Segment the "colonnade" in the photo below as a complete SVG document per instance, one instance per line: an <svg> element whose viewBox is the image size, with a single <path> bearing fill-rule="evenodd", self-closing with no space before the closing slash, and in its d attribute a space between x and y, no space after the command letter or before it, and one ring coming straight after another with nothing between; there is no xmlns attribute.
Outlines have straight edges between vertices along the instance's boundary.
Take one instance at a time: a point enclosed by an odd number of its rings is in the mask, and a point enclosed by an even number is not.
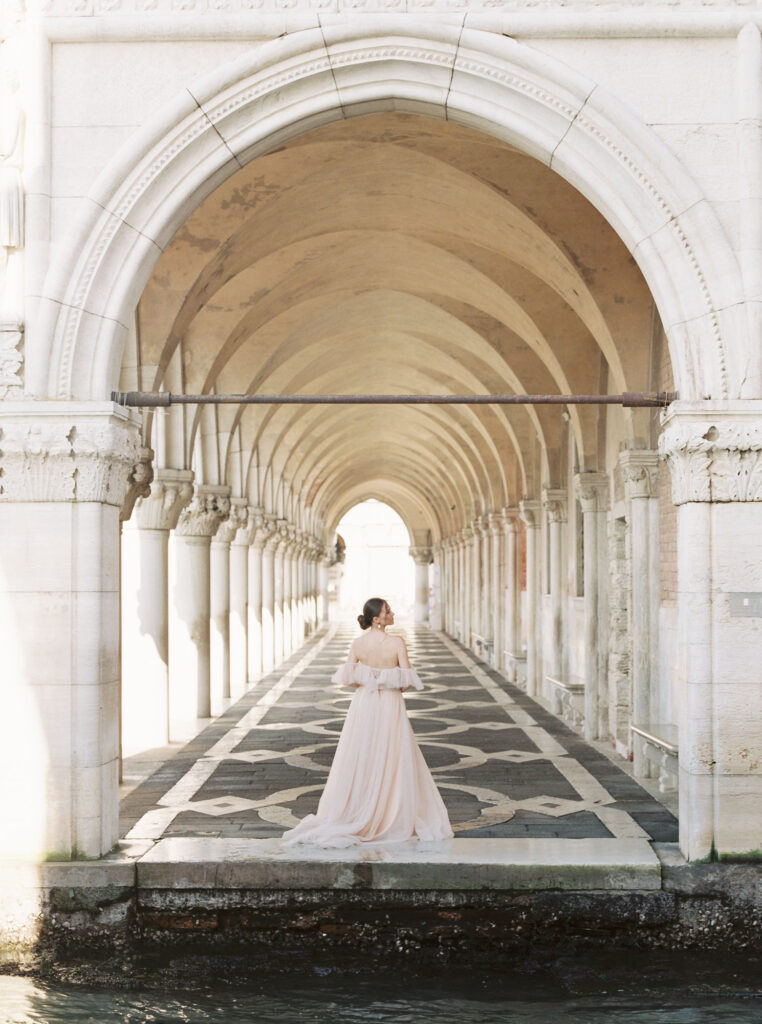
<svg viewBox="0 0 762 1024"><path fill-rule="evenodd" d="M250 684L284 661L327 616L325 550L322 541L294 524L230 494L229 486L193 485L193 472L159 469L152 484L150 496L138 499L133 513L122 529L122 732L124 752L165 745L169 739L187 734L188 727L197 719L221 713L229 700L239 698Z"/></svg>

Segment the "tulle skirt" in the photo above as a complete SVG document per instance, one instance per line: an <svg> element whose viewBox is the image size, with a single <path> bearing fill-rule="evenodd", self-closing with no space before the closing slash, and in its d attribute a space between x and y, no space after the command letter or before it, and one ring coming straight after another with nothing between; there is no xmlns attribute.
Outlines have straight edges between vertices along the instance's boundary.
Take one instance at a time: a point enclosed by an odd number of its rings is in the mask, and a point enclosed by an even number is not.
<svg viewBox="0 0 762 1024"><path fill-rule="evenodd" d="M421 840L434 841L452 838L453 834L444 804L420 750L411 726L400 688L371 688L360 685L351 701L327 781L316 814L311 814L282 836L284 845L303 844L329 848L340 848L362 843L393 843L417 837Z"/></svg>

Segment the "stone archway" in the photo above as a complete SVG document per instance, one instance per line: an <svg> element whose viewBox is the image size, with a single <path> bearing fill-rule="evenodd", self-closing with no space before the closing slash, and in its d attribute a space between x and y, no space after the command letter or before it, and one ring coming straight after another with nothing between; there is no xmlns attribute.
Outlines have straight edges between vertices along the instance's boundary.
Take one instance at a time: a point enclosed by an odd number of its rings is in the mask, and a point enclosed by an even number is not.
<svg viewBox="0 0 762 1024"><path fill-rule="evenodd" d="M617 101L584 76L512 40L475 30L427 25L424 36L419 25L391 19L375 37L361 36L347 28L313 29L275 41L205 77L147 124L102 173L82 207L76 241L49 271L36 331L49 342L49 363L31 367L39 393L66 399L104 399L115 384L128 318L161 251L195 206L226 178L256 156L309 129L329 121L382 110L414 111L469 125L506 140L551 167L587 197L615 229L637 261L653 293L668 336L676 386L683 397L733 397L738 391L728 309L741 299L737 264L707 200L666 146Z"/></svg>

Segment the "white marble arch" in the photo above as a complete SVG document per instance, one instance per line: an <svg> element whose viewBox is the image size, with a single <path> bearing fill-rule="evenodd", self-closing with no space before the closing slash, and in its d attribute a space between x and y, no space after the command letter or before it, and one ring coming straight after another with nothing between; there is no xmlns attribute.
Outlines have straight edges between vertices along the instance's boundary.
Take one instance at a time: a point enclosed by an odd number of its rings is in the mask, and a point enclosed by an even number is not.
<svg viewBox="0 0 762 1024"><path fill-rule="evenodd" d="M37 380L40 393L60 398L103 399L116 384L127 325L157 257L192 210L227 177L254 158L286 140L328 121L380 111L399 110L457 121L501 138L551 167L581 191L605 217L631 251L651 289L668 336L676 386L683 398L738 396L745 334L741 277L736 259L706 197L668 147L612 95L581 73L510 38L415 18L390 16L374 26L334 25L300 31L274 40L199 79L135 133L99 176L81 210L72 245L55 259L46 280L37 323L38 337L49 345L48 377L43 366Z"/></svg>

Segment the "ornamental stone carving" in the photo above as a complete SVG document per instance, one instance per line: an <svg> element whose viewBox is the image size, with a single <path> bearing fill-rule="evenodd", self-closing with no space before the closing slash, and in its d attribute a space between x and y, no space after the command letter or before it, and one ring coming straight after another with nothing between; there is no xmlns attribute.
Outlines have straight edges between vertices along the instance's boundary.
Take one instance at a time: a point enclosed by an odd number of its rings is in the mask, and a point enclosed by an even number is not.
<svg viewBox="0 0 762 1024"><path fill-rule="evenodd" d="M627 498L653 498L657 497L658 475L658 453L652 450L644 449L639 449L621 451L619 458Z"/></svg>
<svg viewBox="0 0 762 1024"><path fill-rule="evenodd" d="M202 485L197 488L190 502L180 513L176 529L176 535L184 537L202 537L211 538L217 531L221 522L228 517L230 510L229 491L225 488L214 488Z"/></svg>
<svg viewBox="0 0 762 1024"><path fill-rule="evenodd" d="M148 495L140 497L135 503L134 513L130 522L140 529L170 530L175 528L181 511L193 497L193 479L194 475L192 471L168 469L159 469L155 471Z"/></svg>
<svg viewBox="0 0 762 1024"><path fill-rule="evenodd" d="M23 331L20 325L0 323L0 400L19 400L23 394L23 380L21 371L23 363Z"/></svg>
<svg viewBox="0 0 762 1024"><path fill-rule="evenodd" d="M138 454L138 458L129 476L129 484L120 513L120 519L123 523L130 519L137 499L146 499L150 494L154 474L153 463L154 451L149 447L141 447Z"/></svg>
<svg viewBox="0 0 762 1024"><path fill-rule="evenodd" d="M543 491L543 497L542 506L546 512L549 523L565 523L567 520L567 493L564 489L545 488Z"/></svg>
<svg viewBox="0 0 762 1024"><path fill-rule="evenodd" d="M130 485L135 466L140 460L139 432L135 420L127 414L115 413L111 403L9 403L0 416L0 501L82 501L99 502L121 507Z"/></svg>
<svg viewBox="0 0 762 1024"><path fill-rule="evenodd" d="M575 475L574 480L575 494L581 505L583 513L606 512L608 507L609 481L607 473L591 472L585 472Z"/></svg>
<svg viewBox="0 0 762 1024"><path fill-rule="evenodd" d="M432 552L430 547L418 546L418 547L409 547L409 553L416 565L422 566L426 566L432 562Z"/></svg>
<svg viewBox="0 0 762 1024"><path fill-rule="evenodd" d="M762 401L746 401L716 403L716 412L706 406L710 403L676 403L664 420L664 426L659 441L659 451L667 459L671 474L673 502L677 505L689 502L730 502L762 501Z"/></svg>
<svg viewBox="0 0 762 1024"><path fill-rule="evenodd" d="M520 501L519 506L520 517L528 529L535 529L539 528L540 522L540 513L543 505L538 500L530 499L525 499Z"/></svg>
<svg viewBox="0 0 762 1024"><path fill-rule="evenodd" d="M504 523L504 519L502 513L496 512L490 512L487 517L489 531L494 538L498 538L502 535Z"/></svg>
<svg viewBox="0 0 762 1024"><path fill-rule="evenodd" d="M215 543L230 544L236 537L239 529L245 526L248 520L248 507L245 498L231 498L228 518L221 522L213 539Z"/></svg>
<svg viewBox="0 0 762 1024"><path fill-rule="evenodd" d="M502 514L503 526L507 534L513 534L517 532L519 528L520 515L520 511L518 507L511 507L507 506L502 509Z"/></svg>

